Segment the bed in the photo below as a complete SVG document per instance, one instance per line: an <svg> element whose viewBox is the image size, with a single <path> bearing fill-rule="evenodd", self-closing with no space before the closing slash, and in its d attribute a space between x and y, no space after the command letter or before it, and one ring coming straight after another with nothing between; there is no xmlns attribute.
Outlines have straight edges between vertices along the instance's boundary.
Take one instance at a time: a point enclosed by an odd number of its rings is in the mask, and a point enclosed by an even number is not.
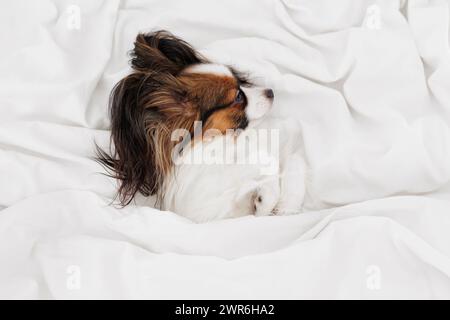
<svg viewBox="0 0 450 320"><path fill-rule="evenodd" d="M450 295L450 6L447 0L339 0L164 1L22 0L2 2L0 13L0 199L0 298L14 299L408 299L449 299ZM163 28L187 40L213 61L230 64L251 74L254 81L268 85L276 91L274 114L298 120L311 177L305 213L288 216L248 217L196 224L173 213L150 208L143 198L123 209L114 205L116 182L103 174L104 170L94 159L94 142L105 148L109 145L108 98L112 86L130 71L127 54L137 33Z"/></svg>

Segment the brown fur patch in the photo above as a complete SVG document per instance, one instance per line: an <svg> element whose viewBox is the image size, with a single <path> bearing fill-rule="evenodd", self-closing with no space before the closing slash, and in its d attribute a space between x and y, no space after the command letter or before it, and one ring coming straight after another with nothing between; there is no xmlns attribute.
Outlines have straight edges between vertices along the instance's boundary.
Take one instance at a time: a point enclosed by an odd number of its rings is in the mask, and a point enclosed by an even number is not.
<svg viewBox="0 0 450 320"><path fill-rule="evenodd" d="M241 105L233 105L233 106L226 108L220 110L212 114L208 119L204 125L204 130L214 129L219 130L223 134L225 134L227 129L237 129L242 127L244 122L245 116L245 112Z"/></svg>
<svg viewBox="0 0 450 320"><path fill-rule="evenodd" d="M191 73L187 74L183 74L179 80L186 84L186 88L189 88L187 94L188 98L198 109L201 114L208 117L203 117L203 130L216 129L224 134L227 129L234 129L241 128L246 126L245 103L238 104L234 103L238 88L238 82L234 77L209 74L202 74Z"/></svg>
<svg viewBox="0 0 450 320"><path fill-rule="evenodd" d="M215 106L216 106L232 102L237 88L237 81L233 77L221 76L210 74L202 74L188 73L190 74L185 74L179 77L179 80L184 84L187 91L187 99L201 109L201 111L206 111Z"/></svg>

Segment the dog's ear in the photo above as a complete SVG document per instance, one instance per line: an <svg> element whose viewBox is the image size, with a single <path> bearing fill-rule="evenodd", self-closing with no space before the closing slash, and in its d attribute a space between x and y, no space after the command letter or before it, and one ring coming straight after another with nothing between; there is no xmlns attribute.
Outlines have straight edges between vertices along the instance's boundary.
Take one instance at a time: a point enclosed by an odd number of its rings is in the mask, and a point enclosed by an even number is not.
<svg viewBox="0 0 450 320"><path fill-rule="evenodd" d="M135 41L135 47L131 54L132 58L131 62L132 66L135 70L143 71L166 72L175 75L187 66L199 63L206 62L206 59L194 50L189 44L166 31L157 31L146 34L138 34Z"/></svg>
<svg viewBox="0 0 450 320"><path fill-rule="evenodd" d="M162 195L163 183L173 166L172 152L178 141L172 141L172 132L176 129L184 129L188 132L193 131L192 125L199 115L196 109L180 100L176 90L177 82L176 78L169 74L155 74L151 76L144 72L136 71L120 81L113 89L110 98L111 141L114 148L108 153L97 147L97 159L108 171L110 176L115 178L119 181L118 196L120 204L124 206L130 203L138 192L146 196L157 195L159 201ZM172 90L166 90L170 86Z"/></svg>
<svg viewBox="0 0 450 320"><path fill-rule="evenodd" d="M155 117L157 114L155 110L149 110L145 113L143 106L140 102L139 93L143 75L138 73L133 73L120 81L112 90L110 98L111 141L115 148L108 153L97 147L97 160L106 168L110 175L119 181L118 196L120 204L124 206L130 203L138 191L147 196L154 194L158 187L158 176L154 159L147 156L152 153L151 146L146 135L145 122L147 117Z"/></svg>

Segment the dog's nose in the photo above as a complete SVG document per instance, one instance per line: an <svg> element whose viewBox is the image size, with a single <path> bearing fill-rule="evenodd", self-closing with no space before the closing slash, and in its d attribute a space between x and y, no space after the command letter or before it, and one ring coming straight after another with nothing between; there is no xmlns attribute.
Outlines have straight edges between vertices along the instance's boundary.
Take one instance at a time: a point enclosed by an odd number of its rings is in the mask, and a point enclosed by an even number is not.
<svg viewBox="0 0 450 320"><path fill-rule="evenodd" d="M274 93L272 89L265 89L264 92L265 96L270 99L273 99L274 97Z"/></svg>

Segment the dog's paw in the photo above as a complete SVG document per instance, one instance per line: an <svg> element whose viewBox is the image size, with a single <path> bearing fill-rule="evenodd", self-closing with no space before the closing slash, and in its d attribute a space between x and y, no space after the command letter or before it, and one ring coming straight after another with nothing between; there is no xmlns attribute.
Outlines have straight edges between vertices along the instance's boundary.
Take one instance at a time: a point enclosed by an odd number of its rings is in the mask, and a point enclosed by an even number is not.
<svg viewBox="0 0 450 320"><path fill-rule="evenodd" d="M284 215L291 215L298 214L303 212L303 210L302 206L285 206L281 204L277 204L273 210L272 209L272 214L275 215L281 216Z"/></svg>
<svg viewBox="0 0 450 320"><path fill-rule="evenodd" d="M265 216L273 214L273 210L277 204L280 194L280 189L278 183L274 184L269 184L269 183L261 186L257 188L253 198L254 212L255 216Z"/></svg>
<svg viewBox="0 0 450 320"><path fill-rule="evenodd" d="M281 197L272 211L273 216L274 215L291 215L301 213L303 212L303 196L292 194L292 195L285 197Z"/></svg>

